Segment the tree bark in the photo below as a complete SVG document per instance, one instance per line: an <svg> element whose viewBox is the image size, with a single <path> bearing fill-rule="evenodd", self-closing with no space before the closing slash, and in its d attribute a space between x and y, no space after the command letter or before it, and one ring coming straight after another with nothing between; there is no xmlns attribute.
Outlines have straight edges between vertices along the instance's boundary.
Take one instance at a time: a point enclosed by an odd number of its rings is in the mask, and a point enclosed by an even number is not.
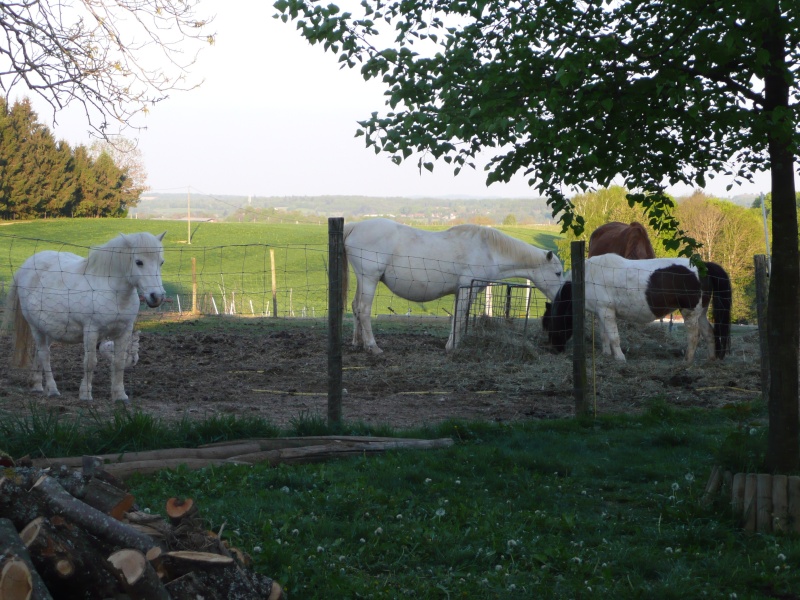
<svg viewBox="0 0 800 600"><path fill-rule="evenodd" d="M150 537L140 533L113 518L75 498L67 492L53 479L43 475L31 490L42 498L42 502L48 506L50 514L62 515L82 527L88 532L97 537L111 542L119 546L136 549L144 553L157 543Z"/></svg>
<svg viewBox="0 0 800 600"><path fill-rule="evenodd" d="M773 230L773 257L768 299L767 322L770 361L769 426L766 468L773 472L789 473L800 466L800 427L798 409L798 344L800 340L800 255L798 251L798 233L794 178L794 160L791 150L791 143L794 127L789 106L789 82L786 61L786 35L778 4L769 5L767 17L771 23L763 46L769 53L770 67L765 80L765 112L772 117L768 138L773 204L772 224Z"/></svg>

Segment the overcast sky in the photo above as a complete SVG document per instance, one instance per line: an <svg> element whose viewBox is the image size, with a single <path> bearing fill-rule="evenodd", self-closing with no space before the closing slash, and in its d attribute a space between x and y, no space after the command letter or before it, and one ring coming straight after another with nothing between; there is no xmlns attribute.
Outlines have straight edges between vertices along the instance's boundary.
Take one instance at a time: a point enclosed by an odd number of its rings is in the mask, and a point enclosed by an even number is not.
<svg viewBox="0 0 800 600"><path fill-rule="evenodd" d="M295 195L443 196L524 197L536 196L521 176L511 183L486 187L484 172L465 169L455 178L449 165L438 163L433 173L417 171L415 157L399 167L364 146L364 138L355 138L356 121L384 108L381 86L363 81L357 71L339 69L335 56L305 42L292 24L273 19L272 2L260 0L201 0L202 13L215 14L216 44L204 50L191 73L205 81L198 90L174 93L171 98L153 107L142 123L147 129L129 135L138 139L152 191L193 191L216 195L228 194L269 196ZM41 107L39 120L51 126L58 139L66 139L71 145L89 144L88 127L79 111L61 113L55 126L49 123L50 113ZM717 178L706 191L719 196L769 191L768 176L762 175L756 184L724 190L729 181ZM675 195L687 194L686 189L673 189Z"/></svg>

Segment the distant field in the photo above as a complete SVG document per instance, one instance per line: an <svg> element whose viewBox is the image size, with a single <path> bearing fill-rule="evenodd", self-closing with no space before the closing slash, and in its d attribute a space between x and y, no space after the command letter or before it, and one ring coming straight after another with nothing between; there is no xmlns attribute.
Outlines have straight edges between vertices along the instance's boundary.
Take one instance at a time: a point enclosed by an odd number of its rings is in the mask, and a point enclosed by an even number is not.
<svg viewBox="0 0 800 600"><path fill-rule="evenodd" d="M258 315L273 314L271 261L270 250L274 253L276 280L277 315L283 317L323 317L327 311L327 224L192 223L192 244L187 244L187 222L116 219L61 219L42 221L0 223L0 286L6 285L12 274L26 258L41 250L66 251L85 256L90 246L102 244L120 233L146 231L156 234L166 231L163 279L169 296L176 300L165 310L188 310L191 306L192 282L192 258L196 259L197 281L197 301L201 311L207 313L235 313L241 315ZM447 316L446 311L452 311L452 297L424 304L411 303L393 296L382 286L374 307L375 314L405 313L410 310L415 315ZM508 234L547 249L556 250L558 227L498 227ZM356 285L351 281L351 295Z"/></svg>

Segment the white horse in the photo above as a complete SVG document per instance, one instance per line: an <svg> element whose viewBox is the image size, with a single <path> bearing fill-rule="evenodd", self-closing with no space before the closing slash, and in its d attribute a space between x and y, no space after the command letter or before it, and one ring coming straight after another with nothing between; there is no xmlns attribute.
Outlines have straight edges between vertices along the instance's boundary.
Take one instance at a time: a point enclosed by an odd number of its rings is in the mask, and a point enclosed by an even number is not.
<svg viewBox="0 0 800 600"><path fill-rule="evenodd" d="M54 396L60 395L52 374L50 359L50 347L53 342L84 343L83 378L80 387L80 400L92 401L92 379L97 360L98 341L105 340L115 342L111 364L111 401L129 401L124 388L123 378L135 320L138 314L141 296L150 307L158 307L166 299L161 277L164 232L157 237L149 233L121 234L104 245L90 249L88 259L68 252L42 251L28 258L15 273L8 297L4 328L12 327L13 362L16 367L31 369L31 390Z"/></svg>
<svg viewBox="0 0 800 600"><path fill-rule="evenodd" d="M562 263L554 253L531 245L490 228L471 225L460 225L441 232L422 231L387 219L372 219L345 225L343 236L346 256L357 277L357 290L353 301L354 327L353 346L361 345L375 355L382 352L376 343L371 326L371 310L378 283L382 281L396 296L415 302L431 301L449 294L457 294L457 303L446 351L454 349L465 329L470 299L470 290L473 280L493 281L516 277L528 279L552 301L562 282ZM347 294L347 269L345 269L344 294Z"/></svg>

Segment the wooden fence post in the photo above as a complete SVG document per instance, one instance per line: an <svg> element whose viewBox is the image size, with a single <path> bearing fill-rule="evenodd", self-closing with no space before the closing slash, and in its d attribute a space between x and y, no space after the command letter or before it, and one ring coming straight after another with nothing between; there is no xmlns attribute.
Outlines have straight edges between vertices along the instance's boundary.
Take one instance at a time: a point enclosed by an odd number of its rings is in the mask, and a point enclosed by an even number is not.
<svg viewBox="0 0 800 600"><path fill-rule="evenodd" d="M762 397L765 399L769 398L770 374L769 348L767 330L767 312L769 279L768 260L765 254L754 255L756 296L757 316L761 365L761 377Z"/></svg>
<svg viewBox="0 0 800 600"><path fill-rule="evenodd" d="M191 261L192 289L192 314L197 316L198 312L197 299L197 283L196 262L196 258L192 256Z"/></svg>
<svg viewBox="0 0 800 600"><path fill-rule="evenodd" d="M342 328L343 306L343 278L344 270L347 266L345 261L343 233L344 219L340 217L328 218L329 245L328 302L328 401L327 414L329 427L336 428L341 424L342 378Z"/></svg>
<svg viewBox="0 0 800 600"><path fill-rule="evenodd" d="M274 249L270 248L271 277L272 287L272 295L273 315L274 319L278 317L277 291L276 276L276 271Z"/></svg>
<svg viewBox="0 0 800 600"><path fill-rule="evenodd" d="M585 336L585 267L584 261L585 253L585 240L571 242L572 297L573 309L573 385L576 416L586 416L589 412L589 405L587 401L587 386Z"/></svg>

